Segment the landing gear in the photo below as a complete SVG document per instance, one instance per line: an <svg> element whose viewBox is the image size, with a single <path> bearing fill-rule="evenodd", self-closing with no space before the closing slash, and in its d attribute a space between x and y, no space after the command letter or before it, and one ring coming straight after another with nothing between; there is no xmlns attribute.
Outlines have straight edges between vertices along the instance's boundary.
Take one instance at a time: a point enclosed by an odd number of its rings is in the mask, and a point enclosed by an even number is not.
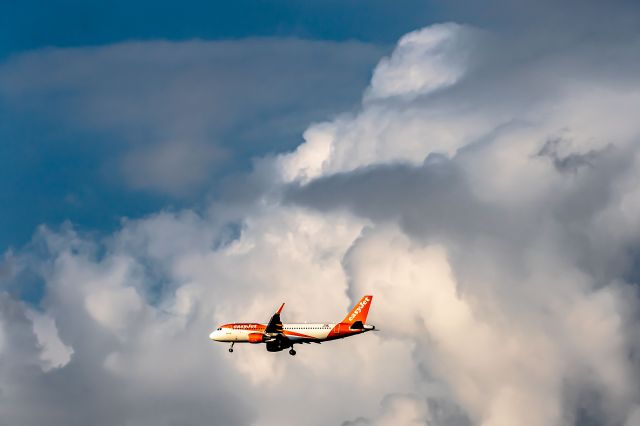
<svg viewBox="0 0 640 426"><path fill-rule="evenodd" d="M289 350L289 354L293 356L296 355L296 351L292 348Z"/></svg>
<svg viewBox="0 0 640 426"><path fill-rule="evenodd" d="M230 348L228 350L231 354L233 351L233 347L235 342L232 342Z"/></svg>

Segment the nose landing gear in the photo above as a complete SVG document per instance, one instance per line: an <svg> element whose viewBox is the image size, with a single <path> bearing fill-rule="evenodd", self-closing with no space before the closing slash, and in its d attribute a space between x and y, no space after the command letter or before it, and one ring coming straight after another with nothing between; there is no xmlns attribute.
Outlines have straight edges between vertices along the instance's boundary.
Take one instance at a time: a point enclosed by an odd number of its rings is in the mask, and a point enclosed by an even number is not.
<svg viewBox="0 0 640 426"><path fill-rule="evenodd" d="M289 354L293 356L296 355L296 351L292 348L289 350Z"/></svg>
<svg viewBox="0 0 640 426"><path fill-rule="evenodd" d="M232 342L230 348L228 350L231 354L233 351L233 347L235 342Z"/></svg>

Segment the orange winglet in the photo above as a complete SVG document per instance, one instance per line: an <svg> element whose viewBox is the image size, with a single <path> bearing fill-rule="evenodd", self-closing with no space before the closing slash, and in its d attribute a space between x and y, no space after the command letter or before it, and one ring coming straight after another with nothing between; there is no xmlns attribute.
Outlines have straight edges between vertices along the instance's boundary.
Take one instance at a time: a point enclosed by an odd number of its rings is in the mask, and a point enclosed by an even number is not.
<svg viewBox="0 0 640 426"><path fill-rule="evenodd" d="M278 316L281 312L285 304L286 303L282 303L282 304L278 310L277 312Z"/></svg>

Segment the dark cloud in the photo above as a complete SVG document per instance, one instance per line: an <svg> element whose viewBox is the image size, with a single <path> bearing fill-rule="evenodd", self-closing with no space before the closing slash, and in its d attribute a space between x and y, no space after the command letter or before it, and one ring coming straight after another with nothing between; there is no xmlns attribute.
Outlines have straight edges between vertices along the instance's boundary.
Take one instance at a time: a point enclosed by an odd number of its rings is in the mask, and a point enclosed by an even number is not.
<svg viewBox="0 0 640 426"><path fill-rule="evenodd" d="M593 167L595 162L602 155L607 153L603 151L614 149L611 145L602 150L590 150L584 154L572 153L563 156L558 151L560 146L564 141L560 138L552 138L545 143L537 154L537 156L550 158L555 168L560 172L573 173L577 173L580 168L585 167Z"/></svg>
<svg viewBox="0 0 640 426"><path fill-rule="evenodd" d="M420 167L405 164L370 166L346 173L340 173L316 179L305 185L291 184L284 193L285 201L322 210L346 209L361 216L377 221L398 221L409 228L412 234L436 237L449 234L453 232L468 235L474 232L489 232L506 223L495 216L496 211L490 206L477 199L471 192L463 169L454 161L441 154L431 154Z"/></svg>

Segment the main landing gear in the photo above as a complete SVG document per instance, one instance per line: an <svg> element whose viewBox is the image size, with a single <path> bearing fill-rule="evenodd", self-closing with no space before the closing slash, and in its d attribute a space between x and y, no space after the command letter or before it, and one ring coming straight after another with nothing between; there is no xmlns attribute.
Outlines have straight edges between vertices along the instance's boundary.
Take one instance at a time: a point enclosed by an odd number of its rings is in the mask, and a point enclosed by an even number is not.
<svg viewBox="0 0 640 426"><path fill-rule="evenodd" d="M289 354L293 356L296 355L296 351L292 348L289 350Z"/></svg>
<svg viewBox="0 0 640 426"><path fill-rule="evenodd" d="M232 342L230 348L228 350L231 354L233 351L233 347L235 342Z"/></svg>

